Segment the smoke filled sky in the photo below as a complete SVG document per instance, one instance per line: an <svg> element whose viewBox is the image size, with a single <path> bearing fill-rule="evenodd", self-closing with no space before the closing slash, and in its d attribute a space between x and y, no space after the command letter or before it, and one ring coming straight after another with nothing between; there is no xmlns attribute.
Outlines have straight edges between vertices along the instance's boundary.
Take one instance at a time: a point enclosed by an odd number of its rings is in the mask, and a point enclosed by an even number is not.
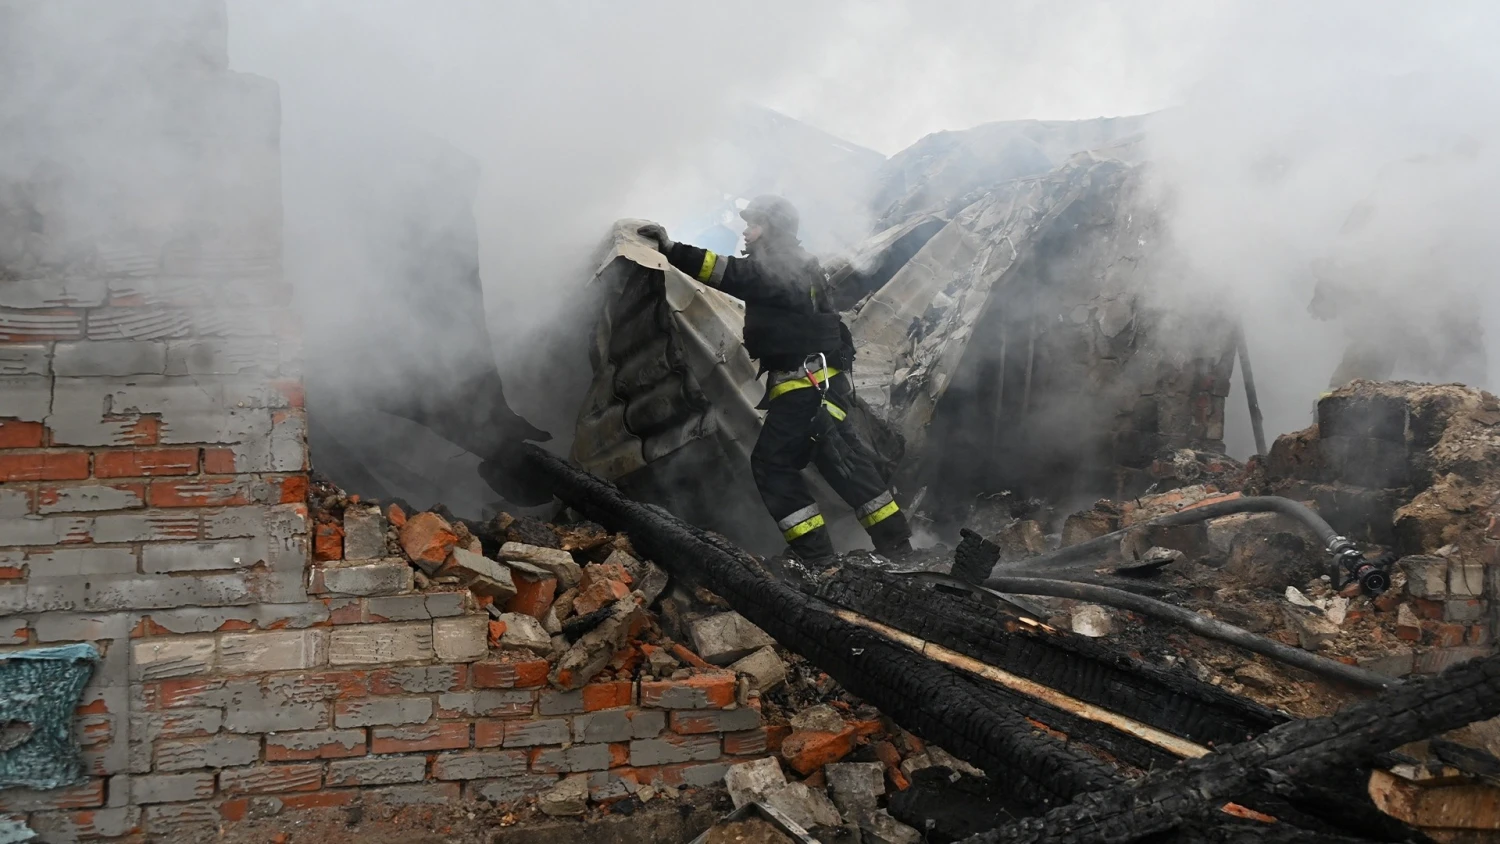
<svg viewBox="0 0 1500 844"><path fill-rule="evenodd" d="M355 141L399 127L445 141L477 161L483 173L475 203L487 307L506 383L518 385L513 404L555 430L571 423L572 406L549 407L526 378L553 354L543 338L588 270L589 255L611 219L627 216L672 220L684 199L704 190L702 169L687 164L719 140L744 102L760 103L889 156L929 133L1013 118L1076 119L1171 109L1147 148L1180 212L1176 232L1198 288L1239 302L1256 355L1271 433L1298 428L1341 352L1340 328L1307 317L1308 262L1325 255L1351 207L1372 192L1380 168L1406 155L1449 151L1466 137L1479 140L1481 185L1494 174L1491 114L1497 114L1500 8L1488 2L1269 2L1265 0L1166 0L1134 2L771 0L765 2L495 3L482 0L228 0L231 66L275 79L281 88L287 180L291 182L332 127ZM1482 190L1468 190L1460 213L1441 194L1458 184L1450 179L1414 204L1428 220L1469 219L1492 212ZM1461 271L1487 280L1492 256L1475 253Z"/></svg>

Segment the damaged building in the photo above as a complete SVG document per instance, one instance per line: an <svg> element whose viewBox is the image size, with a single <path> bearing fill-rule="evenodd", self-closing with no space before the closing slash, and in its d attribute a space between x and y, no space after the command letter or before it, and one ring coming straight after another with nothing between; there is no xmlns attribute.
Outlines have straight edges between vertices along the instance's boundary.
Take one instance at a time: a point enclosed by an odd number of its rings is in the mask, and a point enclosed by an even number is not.
<svg viewBox="0 0 1500 844"><path fill-rule="evenodd" d="M938 542L900 565L856 550L822 571L788 571L757 555L780 545L747 476L762 386L740 341L741 305L673 270L628 220L609 231L585 287L593 330L578 342L592 363L569 458L517 441L537 434L507 407L494 360L434 358L467 376L457 397L421 384L424 336L393 351L394 310L363 348L318 348L314 307L293 295L316 266L291 257L317 230L285 226L277 86L228 69L221 4L151 4L166 34L108 68L74 68L103 103L163 89L187 93L138 111L49 112L1 133L0 308L0 841L546 841L562 839L846 842L1481 841L1500 832L1500 658L1495 655L1500 547L1500 400L1471 387L1357 382L1319 399L1316 421L1244 463L1224 457L1226 395L1238 354L1233 314L1160 309L1152 290L1178 267L1135 138L1149 120L1017 124L937 137L888 162L869 239L831 273L858 346L856 423ZM412 206L390 221L432 265L386 267L402 284L422 275L436 299L424 306L454 333L484 334L469 160L420 138L402 148L427 166L420 184L385 184L344 199ZM507 497L556 499L541 515L402 501L395 487L448 491L436 475L403 481L401 454L376 462L359 451L429 447L354 423L377 408L446 440ZM9 62L37 64L71 29L8 6ZM360 401L326 403L330 354L375 360L404 378L345 385ZM138 159L176 166L142 179L86 155L101 136Z"/></svg>

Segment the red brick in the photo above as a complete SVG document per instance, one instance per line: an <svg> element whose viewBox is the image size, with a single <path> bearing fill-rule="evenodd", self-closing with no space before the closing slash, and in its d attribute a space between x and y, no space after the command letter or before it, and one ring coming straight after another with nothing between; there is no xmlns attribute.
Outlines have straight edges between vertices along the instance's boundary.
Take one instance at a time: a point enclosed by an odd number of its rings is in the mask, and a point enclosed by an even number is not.
<svg viewBox="0 0 1500 844"><path fill-rule="evenodd" d="M470 674L474 688L530 688L542 686L546 681L549 665L544 659L518 662L505 662L489 661L470 664Z"/></svg>
<svg viewBox="0 0 1500 844"><path fill-rule="evenodd" d="M855 744L855 729L848 728L838 733L815 731L794 731L783 742L780 754L793 769L806 776L828 764L837 762L853 752Z"/></svg>
<svg viewBox="0 0 1500 844"><path fill-rule="evenodd" d="M305 390L301 381L292 379L268 381L268 386L281 393L288 407L297 408L305 408Z"/></svg>
<svg viewBox="0 0 1500 844"><path fill-rule="evenodd" d="M44 445L45 437L45 429L42 424L11 419L0 419L0 449L21 448L39 448Z"/></svg>
<svg viewBox="0 0 1500 844"><path fill-rule="evenodd" d="M234 474L236 470L234 452L229 448L206 448L203 453L203 472L210 474Z"/></svg>
<svg viewBox="0 0 1500 844"><path fill-rule="evenodd" d="M584 712L591 712L620 707L630 706L632 702L633 683L628 681L598 683L586 685L581 689Z"/></svg>
<svg viewBox="0 0 1500 844"><path fill-rule="evenodd" d="M222 704L213 703L215 693L222 689L225 681L221 679L203 678L176 678L145 685L145 692L148 709L157 711L178 708L217 706Z"/></svg>
<svg viewBox="0 0 1500 844"><path fill-rule="evenodd" d="M317 792L298 794L290 794L278 797L284 808L293 810L319 808L338 808L350 806L359 801L359 792L355 790L327 790Z"/></svg>
<svg viewBox="0 0 1500 844"><path fill-rule="evenodd" d="M1434 644L1440 647L1453 647L1464 644L1467 629L1464 625L1458 624L1445 623L1436 625L1434 631Z"/></svg>
<svg viewBox="0 0 1500 844"><path fill-rule="evenodd" d="M1414 611L1418 617L1431 620L1442 620L1444 616L1443 602L1419 598L1412 598Z"/></svg>
<svg viewBox="0 0 1500 844"><path fill-rule="evenodd" d="M1468 643L1472 645L1486 645L1490 644L1492 637L1490 628L1488 624L1481 623L1470 626L1467 635Z"/></svg>
<svg viewBox="0 0 1500 844"><path fill-rule="evenodd" d="M621 581L599 579L581 590L574 600L574 612L580 615L585 615L624 598L630 594L630 587Z"/></svg>
<svg viewBox="0 0 1500 844"><path fill-rule="evenodd" d="M725 754L738 756L763 754L769 751L768 735L766 727L757 729L732 733L726 733L723 737L723 749Z"/></svg>
<svg viewBox="0 0 1500 844"><path fill-rule="evenodd" d="M202 477L189 480L156 482L148 487L148 498L151 506L164 508L177 507L200 507L243 506L251 503L245 483L235 478L215 478Z"/></svg>
<svg viewBox="0 0 1500 844"><path fill-rule="evenodd" d="M95 476L99 478L177 476L195 474L198 466L198 449L187 448L183 449L135 449L98 452L95 457Z"/></svg>
<svg viewBox="0 0 1500 844"><path fill-rule="evenodd" d="M362 671L323 671L289 675L279 675L268 681L278 693L295 702L305 702L319 700L344 700L367 697L369 690L369 675Z"/></svg>
<svg viewBox="0 0 1500 844"><path fill-rule="evenodd" d="M341 560L343 556L343 547L344 531L340 525L329 522L319 522L314 529L314 559L320 561L330 561Z"/></svg>
<svg viewBox="0 0 1500 844"><path fill-rule="evenodd" d="M74 728L78 744L83 748L97 747L104 744L108 744L113 738L113 730L114 718L110 716L96 715L75 720Z"/></svg>
<svg viewBox="0 0 1500 844"><path fill-rule="evenodd" d="M237 798L223 801L217 808L222 818L231 822L237 822L242 820L247 816L249 808L249 798Z"/></svg>
<svg viewBox="0 0 1500 844"><path fill-rule="evenodd" d="M424 512L410 518L400 530L399 534L402 547L410 559L429 568L443 565L457 543L457 536L447 521L436 513Z"/></svg>
<svg viewBox="0 0 1500 844"><path fill-rule="evenodd" d="M371 672L369 676L369 691L376 695L424 693L454 691L464 688L468 683L469 666L458 664L454 665L432 666L416 669L385 669ZM433 682L439 679L443 681L440 688Z"/></svg>
<svg viewBox="0 0 1500 844"><path fill-rule="evenodd" d="M539 619L544 616L555 598L557 582L555 578L530 579L517 575L513 579L518 594L509 599L505 607L506 611L522 613Z"/></svg>
<svg viewBox="0 0 1500 844"><path fill-rule="evenodd" d="M282 765L262 765L246 768L222 770L219 776L219 790L225 794L248 793L269 793L293 791L318 791L322 786L322 765L317 763Z"/></svg>
<svg viewBox="0 0 1500 844"><path fill-rule="evenodd" d="M136 419L126 435L132 444L136 446L154 446L159 444L161 421L159 416L147 415Z"/></svg>
<svg viewBox="0 0 1500 844"><path fill-rule="evenodd" d="M673 643L671 650L672 654L691 667L703 670L711 670L714 668L695 653L680 643Z"/></svg>
<svg viewBox="0 0 1500 844"><path fill-rule="evenodd" d="M0 454L0 482L12 482L42 480L80 480L89 477L89 453L81 451L53 451L11 454Z"/></svg>
<svg viewBox="0 0 1500 844"><path fill-rule="evenodd" d="M287 504L306 503L308 496L309 480L306 475L294 475L283 480L281 490L280 503Z"/></svg>
<svg viewBox="0 0 1500 844"><path fill-rule="evenodd" d="M390 525L398 529L403 528L408 519L403 509L394 503L389 506L387 513L387 519Z"/></svg>
<svg viewBox="0 0 1500 844"><path fill-rule="evenodd" d="M398 727L375 728L372 733L371 750L378 754L463 749L470 747L470 725L466 722Z"/></svg>
<svg viewBox="0 0 1500 844"><path fill-rule="evenodd" d="M502 746L506 721L500 720L475 720L474 725L474 748L488 748Z"/></svg>
<svg viewBox="0 0 1500 844"><path fill-rule="evenodd" d="M335 606L331 602L339 599L328 599L330 608L329 619L330 624L337 625L356 624L364 622L365 610L366 606L363 599L352 599L344 601Z"/></svg>
<svg viewBox="0 0 1500 844"><path fill-rule="evenodd" d="M0 566L0 580L18 580L25 577L25 570L21 568L12 566Z"/></svg>
<svg viewBox="0 0 1500 844"><path fill-rule="evenodd" d="M37 499L39 507L49 507L57 503L65 489L100 489L107 488L127 492L134 496L138 504L134 505L127 504L119 509L128 509L134 506L143 507L145 503L146 487L144 483L126 483L122 484L105 484L99 485L62 487L54 486L42 486L37 491Z"/></svg>
<svg viewBox="0 0 1500 844"><path fill-rule="evenodd" d="M628 765L630 755L629 750L630 745L627 743L615 743L609 745L611 756L610 768L619 768Z"/></svg>
<svg viewBox="0 0 1500 844"><path fill-rule="evenodd" d="M872 742L871 747L879 761L885 765L887 776L892 786L898 790L906 790L910 785L909 780L900 769L902 758L900 753L892 743L887 741ZM916 749L912 752L921 752Z"/></svg>
<svg viewBox="0 0 1500 844"><path fill-rule="evenodd" d="M28 806L50 809L82 809L100 807L105 804L105 780L93 779L82 785L46 791L12 790L0 790L0 811L19 812L29 811Z"/></svg>
<svg viewBox="0 0 1500 844"><path fill-rule="evenodd" d="M725 671L713 671L699 674L680 680L641 682L640 703L642 707L691 709L722 708L735 701L736 677L734 673ZM686 689L690 694L673 691ZM682 700L684 704L678 705L677 700Z"/></svg>

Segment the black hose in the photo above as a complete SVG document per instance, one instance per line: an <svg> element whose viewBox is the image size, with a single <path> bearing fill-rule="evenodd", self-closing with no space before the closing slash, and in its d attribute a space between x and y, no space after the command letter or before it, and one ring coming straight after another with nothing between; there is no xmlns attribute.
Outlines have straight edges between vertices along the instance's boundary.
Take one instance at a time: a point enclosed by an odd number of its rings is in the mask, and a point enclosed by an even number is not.
<svg viewBox="0 0 1500 844"><path fill-rule="evenodd" d="M1238 627L1202 615L1182 607L1110 587L1043 578L998 576L987 579L982 588L987 591L1028 595L1041 595L1086 601L1128 610L1181 625L1204 637L1221 640L1324 677L1371 689L1382 689L1394 684L1393 679L1368 670L1348 665L1257 635ZM978 588L959 579L940 575L925 575L923 579L969 589Z"/></svg>
<svg viewBox="0 0 1500 844"><path fill-rule="evenodd" d="M1354 552L1353 543L1341 535L1313 510L1297 501L1277 496L1258 496L1241 498L1198 506L1139 524L1045 554L1010 563L1002 563L994 568L994 572L1025 573L1046 573L1068 564L1088 561L1119 546L1120 541L1131 532L1156 527L1176 527L1236 514L1254 512L1274 512L1296 519L1312 530L1336 560L1342 562L1344 555Z"/></svg>

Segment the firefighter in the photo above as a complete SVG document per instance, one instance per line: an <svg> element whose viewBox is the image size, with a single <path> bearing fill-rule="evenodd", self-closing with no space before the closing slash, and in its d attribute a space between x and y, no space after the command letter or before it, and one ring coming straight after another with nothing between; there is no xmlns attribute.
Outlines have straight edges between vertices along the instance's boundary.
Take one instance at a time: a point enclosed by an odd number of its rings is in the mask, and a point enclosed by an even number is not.
<svg viewBox="0 0 1500 844"><path fill-rule="evenodd" d="M799 473L810 462L852 508L879 552L888 555L910 550L910 530L905 516L878 470L873 451L845 420L855 398L848 374L854 359L852 336L828 298L824 270L797 240L798 215L794 207L782 197L760 196L740 213L745 222L745 257L730 257L670 240L664 228L654 223L640 228L639 234L654 241L673 267L746 303L743 342L749 355L759 361L761 373L768 375L766 392L759 406L767 415L751 456L752 473L763 500L795 556L806 562L826 560L835 552L820 510Z"/></svg>

